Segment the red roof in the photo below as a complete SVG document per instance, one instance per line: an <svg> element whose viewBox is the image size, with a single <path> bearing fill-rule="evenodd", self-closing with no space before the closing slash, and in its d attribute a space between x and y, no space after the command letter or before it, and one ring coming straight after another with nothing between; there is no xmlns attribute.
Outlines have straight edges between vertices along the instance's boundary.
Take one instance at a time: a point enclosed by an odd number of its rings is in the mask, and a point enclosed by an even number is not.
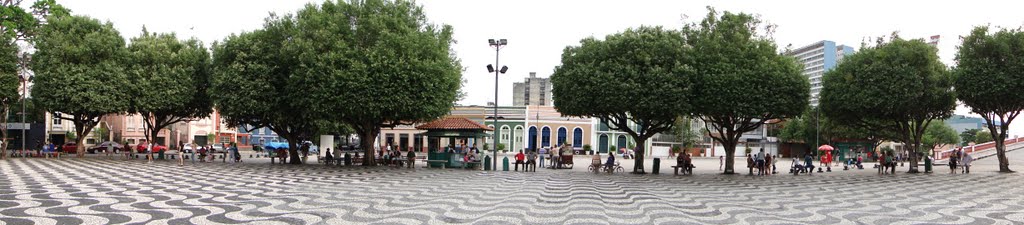
<svg viewBox="0 0 1024 225"><path fill-rule="evenodd" d="M493 129L478 123L466 118L452 117L448 117L443 119L437 120L424 124L418 126L415 128L424 130L433 129L456 130L486 130L491 131Z"/></svg>

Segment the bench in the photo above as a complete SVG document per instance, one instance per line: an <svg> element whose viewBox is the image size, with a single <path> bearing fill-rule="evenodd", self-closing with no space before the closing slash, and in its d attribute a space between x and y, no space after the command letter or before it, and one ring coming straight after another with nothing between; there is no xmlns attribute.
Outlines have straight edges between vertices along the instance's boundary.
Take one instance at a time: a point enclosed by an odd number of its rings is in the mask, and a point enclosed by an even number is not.
<svg viewBox="0 0 1024 225"><path fill-rule="evenodd" d="M686 166L675 165L677 166L671 166L674 170L674 175L679 175L679 170L682 169L684 175L688 174L692 175L692 169L696 167L692 164L690 164L688 169Z"/></svg>
<svg viewBox="0 0 1024 225"><path fill-rule="evenodd" d="M481 161L477 160L473 161L465 162L463 162L463 167L464 169L468 169L472 167L471 165L481 165Z"/></svg>
<svg viewBox="0 0 1024 225"><path fill-rule="evenodd" d="M447 168L447 160L430 160L424 159L425 163L424 169L425 168L429 168L432 163L440 163L442 168Z"/></svg>

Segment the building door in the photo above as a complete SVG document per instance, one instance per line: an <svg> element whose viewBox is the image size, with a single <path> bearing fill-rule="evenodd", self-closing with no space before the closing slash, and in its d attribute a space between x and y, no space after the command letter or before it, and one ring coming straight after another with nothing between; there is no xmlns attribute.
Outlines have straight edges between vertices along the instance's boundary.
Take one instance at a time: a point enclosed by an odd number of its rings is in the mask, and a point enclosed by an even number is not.
<svg viewBox="0 0 1024 225"><path fill-rule="evenodd" d="M627 148L627 140L625 136L623 135L619 135L617 139L617 149Z"/></svg>
<svg viewBox="0 0 1024 225"><path fill-rule="evenodd" d="M532 150L536 150L537 148L537 128L535 127L531 127L529 128L528 141L528 148L530 148Z"/></svg>
<svg viewBox="0 0 1024 225"><path fill-rule="evenodd" d="M208 136L206 135L197 135L195 136L194 137L194 143L200 146L205 146L209 144L208 141Z"/></svg>
<svg viewBox="0 0 1024 225"><path fill-rule="evenodd" d="M608 145L609 138L608 137L606 134L601 134L599 138L598 149L599 152L602 153L608 153L609 146Z"/></svg>

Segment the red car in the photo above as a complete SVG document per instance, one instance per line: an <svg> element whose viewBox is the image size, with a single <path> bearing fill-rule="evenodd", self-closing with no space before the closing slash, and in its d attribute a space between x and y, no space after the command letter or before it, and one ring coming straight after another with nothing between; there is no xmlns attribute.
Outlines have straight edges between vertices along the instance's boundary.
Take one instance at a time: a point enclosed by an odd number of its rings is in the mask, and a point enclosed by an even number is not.
<svg viewBox="0 0 1024 225"><path fill-rule="evenodd" d="M153 147L154 153L162 152L167 150L167 147L155 143ZM140 144L136 146L136 149L138 153L145 153L145 152L147 145L143 144Z"/></svg>
<svg viewBox="0 0 1024 225"><path fill-rule="evenodd" d="M66 154L76 154L77 152L77 144L72 142L68 142L70 143L66 143L60 147L60 151L64 152Z"/></svg>

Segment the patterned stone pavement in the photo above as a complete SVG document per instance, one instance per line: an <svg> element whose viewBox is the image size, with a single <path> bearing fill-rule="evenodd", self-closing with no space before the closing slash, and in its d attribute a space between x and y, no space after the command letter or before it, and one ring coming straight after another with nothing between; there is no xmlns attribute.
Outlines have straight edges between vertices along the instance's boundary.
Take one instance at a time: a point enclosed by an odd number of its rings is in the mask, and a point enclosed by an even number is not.
<svg viewBox="0 0 1024 225"><path fill-rule="evenodd" d="M182 224L567 224L1024 224L1024 174L1003 174L981 171L970 174L905 174L879 176L867 171L823 173L812 176L777 175L764 177L737 175L720 175L710 171L690 176L654 175L594 174L576 170L540 170L536 173L471 171L464 170L333 167L318 165L274 165L254 159L242 164L220 163L190 164L180 167L170 162L145 163L140 160L129 161L87 158L83 159L13 159L0 161L0 224L120 224L125 223Z"/></svg>

